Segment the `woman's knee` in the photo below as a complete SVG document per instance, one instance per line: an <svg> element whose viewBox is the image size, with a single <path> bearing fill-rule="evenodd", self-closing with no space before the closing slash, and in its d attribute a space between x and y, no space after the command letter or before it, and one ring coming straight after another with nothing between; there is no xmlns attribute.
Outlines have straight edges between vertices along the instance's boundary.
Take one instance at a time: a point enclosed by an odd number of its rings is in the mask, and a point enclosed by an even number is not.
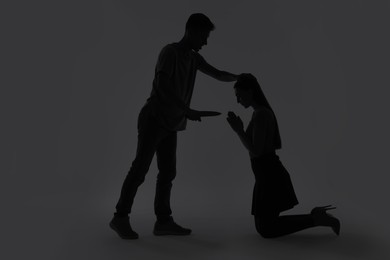
<svg viewBox="0 0 390 260"><path fill-rule="evenodd" d="M276 236L274 232L274 226L273 222L269 220L265 220L257 217L255 217L255 224L257 232L264 238L268 239L275 238Z"/></svg>
<svg viewBox="0 0 390 260"><path fill-rule="evenodd" d="M257 232L261 235L260 236L266 239L276 238L274 237L276 237L270 229L266 227L261 226L260 228L257 228Z"/></svg>

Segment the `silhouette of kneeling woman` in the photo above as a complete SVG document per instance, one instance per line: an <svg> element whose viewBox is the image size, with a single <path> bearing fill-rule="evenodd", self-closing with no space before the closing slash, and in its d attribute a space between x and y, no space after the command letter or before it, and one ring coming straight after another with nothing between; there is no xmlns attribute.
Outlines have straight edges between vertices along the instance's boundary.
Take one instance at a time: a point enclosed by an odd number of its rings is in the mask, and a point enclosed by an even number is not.
<svg viewBox="0 0 390 260"><path fill-rule="evenodd" d="M274 151L281 148L281 140L277 121L274 113L259 85L256 78L250 74L241 74L234 86L237 102L246 108L251 107L254 111L251 119L246 130L244 130L242 119L231 112L228 113L227 121L231 127L236 133L249 152L251 159L251 164L253 172L255 176L255 185L253 193L252 210L252 216L254 214L256 230L263 238L273 238L286 235L317 226L324 226L331 227L336 234L339 235L340 229L340 221L333 216L327 213L327 211L335 208L330 206L316 207L308 214L296 215L284 215L280 216L280 213L294 207L298 203L289 174Z"/></svg>

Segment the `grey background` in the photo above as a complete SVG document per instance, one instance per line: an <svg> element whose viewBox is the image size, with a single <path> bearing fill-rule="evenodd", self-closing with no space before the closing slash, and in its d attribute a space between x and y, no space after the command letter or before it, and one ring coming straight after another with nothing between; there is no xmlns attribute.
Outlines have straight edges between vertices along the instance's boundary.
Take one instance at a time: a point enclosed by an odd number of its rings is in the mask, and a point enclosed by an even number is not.
<svg viewBox="0 0 390 260"><path fill-rule="evenodd" d="M389 256L389 179L388 154L390 125L388 121L389 101L389 1L177 1L105 1L70 0L66 1L9 1L1 3L1 206L1 259L150 259L154 257L172 259L285 259L384 259ZM174 216L179 223L192 228L194 235L184 238L156 238L151 233L154 222L153 202L156 166L154 161L144 184L137 193L132 224L142 237L139 241L121 241L108 227L122 182L135 155L137 115L149 94L158 53L164 45L181 39L188 16L194 12L202 12L208 15L217 27L201 53L206 60L217 68L235 73L251 72L258 78L278 118L284 147L279 153L292 178L300 204L289 213L304 213L318 205L334 204L339 208L334 212L342 221L342 236L336 239L329 229L317 228L275 240L263 240L256 234L250 212L253 178L247 153L238 139L228 127L224 116L205 119L201 123L189 122L187 130L179 134L178 155L178 173L173 192ZM225 112L233 110L247 122L251 113L236 104L231 83L222 83L198 73L192 108Z"/></svg>

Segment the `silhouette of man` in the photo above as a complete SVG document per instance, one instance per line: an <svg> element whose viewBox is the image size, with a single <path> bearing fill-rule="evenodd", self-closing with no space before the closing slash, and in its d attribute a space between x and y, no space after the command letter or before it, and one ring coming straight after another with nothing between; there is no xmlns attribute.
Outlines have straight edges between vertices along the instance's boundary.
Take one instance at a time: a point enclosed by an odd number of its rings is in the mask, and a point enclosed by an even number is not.
<svg viewBox="0 0 390 260"><path fill-rule="evenodd" d="M230 82L237 80L237 75L227 72L218 70L206 62L204 58L198 53L206 43L210 33L215 27L208 17L201 13L191 14L186 24L185 34L179 42L168 44L160 52L155 70L155 74L151 94L141 111L138 118L138 140L136 156L122 186L120 197L113 218L110 223L110 227L123 239L137 239L138 235L130 226L129 216L138 187L144 182L145 176L156 152L158 171L154 205L154 210L157 217L153 232L156 235L189 235L191 230L177 225L171 215L170 198L172 183L176 175L176 162L177 132L185 130L186 120L201 121L201 112L189 108L197 71L198 70L220 81Z"/></svg>

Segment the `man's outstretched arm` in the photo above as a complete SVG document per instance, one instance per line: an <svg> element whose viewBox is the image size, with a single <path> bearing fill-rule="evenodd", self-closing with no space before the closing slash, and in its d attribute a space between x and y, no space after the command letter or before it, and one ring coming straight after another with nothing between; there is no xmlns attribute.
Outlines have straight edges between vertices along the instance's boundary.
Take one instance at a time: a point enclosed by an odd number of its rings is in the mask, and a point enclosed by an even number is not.
<svg viewBox="0 0 390 260"><path fill-rule="evenodd" d="M227 82L229 82L236 81L238 77L239 76L228 72L219 70L214 67L206 62L204 60L199 68L200 71L220 81Z"/></svg>

